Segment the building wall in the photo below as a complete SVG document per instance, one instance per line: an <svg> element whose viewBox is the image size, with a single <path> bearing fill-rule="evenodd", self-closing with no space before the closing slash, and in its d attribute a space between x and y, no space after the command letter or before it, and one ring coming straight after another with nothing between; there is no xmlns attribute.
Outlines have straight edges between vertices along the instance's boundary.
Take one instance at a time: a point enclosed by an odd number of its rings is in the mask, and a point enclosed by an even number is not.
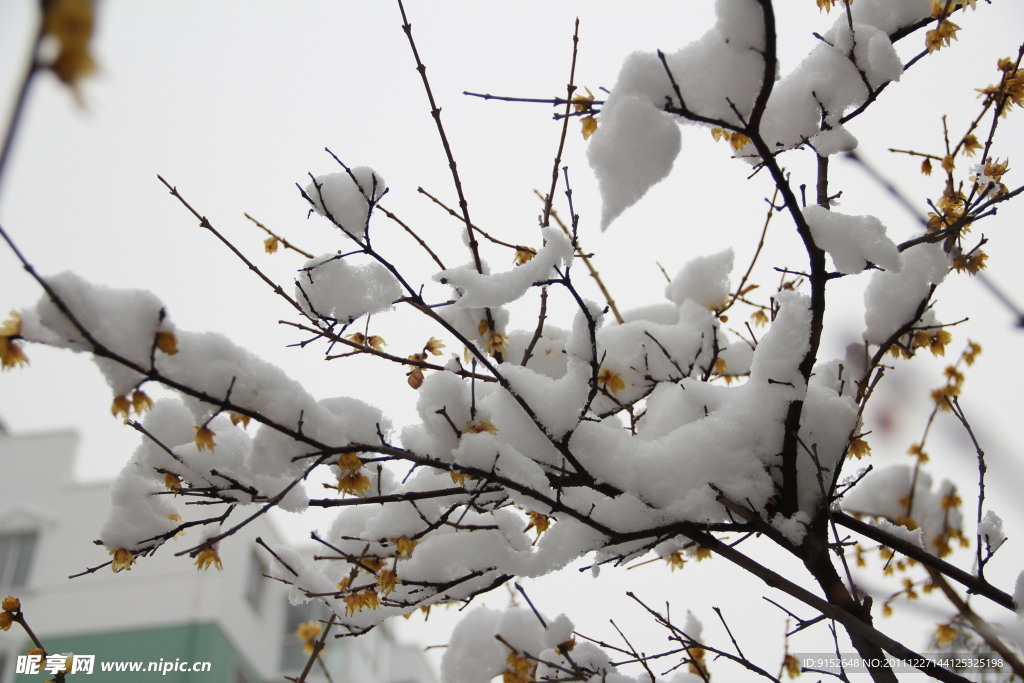
<svg viewBox="0 0 1024 683"><path fill-rule="evenodd" d="M77 438L70 431L17 437L0 434L0 539L33 530L39 534L25 586L0 585L0 593L19 596L29 623L50 652L72 652L97 655L97 659L163 661L209 658L215 668L201 680L226 683L282 680L281 662L286 648L302 647L292 633L285 633L289 612L284 585L265 579L254 585L250 576L260 571L266 555L254 543L258 535L273 547L281 538L267 517L259 518L222 544L223 571L197 569L188 558L173 555L194 543L189 535L172 540L151 557L141 558L131 570L114 574L107 566L73 579L67 577L109 561L107 550L90 542L97 537L109 510L109 484L77 484L71 475ZM433 683L434 679L421 653L396 642L385 628L357 638L329 641L327 653L335 680L357 680L369 683ZM16 658L27 646L23 634L14 635L18 626L0 637L0 654L6 657L0 683L10 683ZM258 587L259 599L252 605L253 587ZM174 671L160 677L169 683Z"/></svg>

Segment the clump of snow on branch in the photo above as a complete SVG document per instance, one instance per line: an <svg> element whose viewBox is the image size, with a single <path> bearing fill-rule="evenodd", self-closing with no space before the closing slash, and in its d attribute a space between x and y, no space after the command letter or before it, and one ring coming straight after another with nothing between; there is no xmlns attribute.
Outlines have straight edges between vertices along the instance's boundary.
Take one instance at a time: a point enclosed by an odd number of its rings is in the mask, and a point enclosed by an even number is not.
<svg viewBox="0 0 1024 683"><path fill-rule="evenodd" d="M899 271L901 264L899 253L895 245L885 234L885 228L879 220L872 216L852 216L843 214L815 205L806 207L802 210L810 228L816 244L830 255L838 271L847 274L853 274L863 271L870 263L889 271Z"/></svg>
<svg viewBox="0 0 1024 683"><path fill-rule="evenodd" d="M367 314L374 314L388 309L403 294L400 285L392 273L383 265L373 262L362 265L352 265L338 255L328 255L312 259L306 262L296 283L296 299L302 307L307 316L314 320L326 319L347 324Z"/></svg>
<svg viewBox="0 0 1024 683"><path fill-rule="evenodd" d="M459 295L454 305L458 308L477 308L502 306L520 299L533 284L557 277L556 270L564 271L571 263L573 248L567 236L560 229L546 228L541 233L545 244L532 259L508 271L494 274L481 274L470 266L442 271L434 278L452 286Z"/></svg>
<svg viewBox="0 0 1024 683"><path fill-rule="evenodd" d="M384 179L369 167L357 167L352 169L318 176L304 188L304 193L316 213L327 218L357 240L365 239L370 209L383 195L386 190Z"/></svg>

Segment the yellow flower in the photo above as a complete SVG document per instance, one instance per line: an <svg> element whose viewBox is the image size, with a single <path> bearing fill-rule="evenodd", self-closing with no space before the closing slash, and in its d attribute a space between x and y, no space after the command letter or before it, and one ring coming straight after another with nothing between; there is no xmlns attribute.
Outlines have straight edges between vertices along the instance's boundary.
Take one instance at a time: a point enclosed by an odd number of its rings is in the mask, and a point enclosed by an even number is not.
<svg viewBox="0 0 1024 683"><path fill-rule="evenodd" d="M366 344L375 350L379 352L383 352L383 347L387 345L385 340L380 336L376 335L372 335L366 339Z"/></svg>
<svg viewBox="0 0 1024 683"><path fill-rule="evenodd" d="M964 360L968 366L973 365L976 356L982 352L982 348L979 344L969 341L967 348L963 353Z"/></svg>
<svg viewBox="0 0 1024 683"><path fill-rule="evenodd" d="M29 364L28 359L21 346L12 340L5 336L0 336L0 366L5 371L9 369Z"/></svg>
<svg viewBox="0 0 1024 683"><path fill-rule="evenodd" d="M445 344L433 337L431 337L424 347L424 350L435 356L443 355L441 349L445 348Z"/></svg>
<svg viewBox="0 0 1024 683"><path fill-rule="evenodd" d="M692 547L691 551L693 555L697 561L703 561L704 559L708 559L712 557L712 551L705 547L698 544Z"/></svg>
<svg viewBox="0 0 1024 683"><path fill-rule="evenodd" d="M938 28L926 32L926 46L929 52L933 52L951 44L952 41L956 39L956 34L960 27L956 24L945 18L939 20Z"/></svg>
<svg viewBox="0 0 1024 683"><path fill-rule="evenodd" d="M375 574L386 566L386 563L384 559L374 556L364 556L359 559L359 562L361 568L370 573Z"/></svg>
<svg viewBox="0 0 1024 683"><path fill-rule="evenodd" d="M0 337L15 337L20 335L22 330L22 324L20 314L16 311L13 310L9 312L10 318L4 321L0 327Z"/></svg>
<svg viewBox="0 0 1024 683"><path fill-rule="evenodd" d="M266 253L271 254L275 253L278 249L279 245L279 241L277 237L271 236L264 241L264 245Z"/></svg>
<svg viewBox="0 0 1024 683"><path fill-rule="evenodd" d="M535 250L529 247L523 246L516 246L516 249L514 257L514 261L515 265L522 265L533 259L536 254Z"/></svg>
<svg viewBox="0 0 1024 683"><path fill-rule="evenodd" d="M49 67L59 79L74 90L81 79L94 71L95 63L89 51L89 43L93 32L94 10L92 0L51 0L43 4L45 11L42 32L53 39L59 44L59 52Z"/></svg>
<svg viewBox="0 0 1024 683"><path fill-rule="evenodd" d="M684 568L686 560L685 559L680 551L672 552L665 558L664 558L671 568L671 571Z"/></svg>
<svg viewBox="0 0 1024 683"><path fill-rule="evenodd" d="M598 383L603 386L614 395L625 388L626 384L622 377L617 373L607 368L603 368L599 373L597 379Z"/></svg>
<svg viewBox="0 0 1024 683"><path fill-rule="evenodd" d="M535 680L533 674L536 668L536 664L523 655L513 651L507 657L506 661L508 666L503 673L502 683L531 683Z"/></svg>
<svg viewBox="0 0 1024 683"><path fill-rule="evenodd" d="M907 449L907 454L915 456L921 464L928 463L929 456L923 449L921 444L914 443Z"/></svg>
<svg viewBox="0 0 1024 683"><path fill-rule="evenodd" d="M870 446L864 439L858 438L850 442L848 453L848 458L855 458L860 459L871 454L871 450Z"/></svg>
<svg viewBox="0 0 1024 683"><path fill-rule="evenodd" d="M466 427L466 433L483 433L498 434L498 428L491 422L484 420L475 420Z"/></svg>
<svg viewBox="0 0 1024 683"><path fill-rule="evenodd" d="M379 572L376 576L376 584L380 587L382 595L387 596L392 592L400 581L392 570L386 569Z"/></svg>
<svg viewBox="0 0 1024 683"><path fill-rule="evenodd" d="M297 638L303 642L303 649L306 654L312 654L314 647L314 643L317 637L321 634L322 630L321 623L314 621L305 621L300 624L297 629L295 634Z"/></svg>
<svg viewBox="0 0 1024 683"><path fill-rule="evenodd" d="M963 137L963 152L968 156L974 156L977 151L983 147L982 143L980 143L975 135L971 134Z"/></svg>
<svg viewBox="0 0 1024 683"><path fill-rule="evenodd" d="M940 645L947 645L953 641L957 637L958 633L956 629L951 624L941 624L937 626L935 638Z"/></svg>
<svg viewBox="0 0 1024 683"><path fill-rule="evenodd" d="M144 392L137 390L132 393L131 400L132 407L137 414L141 414L153 407L152 400Z"/></svg>
<svg viewBox="0 0 1024 683"><path fill-rule="evenodd" d="M800 676L802 672L800 662L792 655L787 653L784 658L783 664L783 668L788 678L796 678Z"/></svg>
<svg viewBox="0 0 1024 683"><path fill-rule="evenodd" d="M449 474L453 482L459 486L465 487L467 482L473 478L470 475L464 472L450 471Z"/></svg>
<svg viewBox="0 0 1024 683"><path fill-rule="evenodd" d="M589 87L584 87L588 95L580 95L572 99L571 102L575 112L582 113L591 111L595 97Z"/></svg>
<svg viewBox="0 0 1024 683"><path fill-rule="evenodd" d="M744 134L736 132L731 135L730 144L734 150L738 150L742 148L750 142L750 138Z"/></svg>
<svg viewBox="0 0 1024 683"><path fill-rule="evenodd" d="M962 503L962 499L955 493L950 493L950 494L943 496L941 501L941 505L944 510L948 510L958 508Z"/></svg>
<svg viewBox="0 0 1024 683"><path fill-rule="evenodd" d="M340 453L337 465L343 474L351 474L360 470L364 463L355 452L351 452Z"/></svg>
<svg viewBox="0 0 1024 683"><path fill-rule="evenodd" d="M505 353L507 349L508 336L495 332L489 336L485 344L485 351L492 355L496 355L500 353Z"/></svg>
<svg viewBox="0 0 1024 683"><path fill-rule="evenodd" d="M396 555L401 558L410 558L414 549L418 542L418 541L404 537L394 538L393 540L396 546Z"/></svg>
<svg viewBox="0 0 1024 683"><path fill-rule="evenodd" d="M236 426L240 424L246 429L250 421L250 416L241 414L234 412L229 412L229 418L232 424Z"/></svg>
<svg viewBox="0 0 1024 683"><path fill-rule="evenodd" d="M527 514L530 520L530 525L526 528L528 529L532 527L536 530L538 539L550 526L550 518L543 514L535 511L528 511Z"/></svg>
<svg viewBox="0 0 1024 683"><path fill-rule="evenodd" d="M120 548L109 553L114 557L111 563L111 568L114 573L117 573L123 570L130 570L135 559L132 553L126 549Z"/></svg>
<svg viewBox="0 0 1024 683"><path fill-rule="evenodd" d="M13 615L9 612L5 611L5 612L0 613L0 631L9 631L13 623Z"/></svg>
<svg viewBox="0 0 1024 683"><path fill-rule="evenodd" d="M215 448L215 434L212 430L205 426L201 427L194 427L195 435L195 442L198 450L201 451L208 450L212 452Z"/></svg>
<svg viewBox="0 0 1024 683"><path fill-rule="evenodd" d="M598 129L598 120L592 115L582 118L582 135L585 141Z"/></svg>
<svg viewBox="0 0 1024 683"><path fill-rule="evenodd" d="M126 396L120 395L122 396L116 396L111 405L111 414L115 416L120 416L127 420L129 416L131 408L131 403Z"/></svg>
<svg viewBox="0 0 1024 683"><path fill-rule="evenodd" d="M351 615L365 608L375 609L380 606L380 599L375 589L370 588L362 591L351 593L343 598L346 604L346 615Z"/></svg>
<svg viewBox="0 0 1024 683"><path fill-rule="evenodd" d="M952 410L948 399L951 399L958 396L961 393L958 387L948 385L931 391L930 396L935 404L940 410L948 412Z"/></svg>
<svg viewBox="0 0 1024 683"><path fill-rule="evenodd" d="M366 475L360 472L345 475L340 477L335 487L329 487L326 483L324 486L330 488L334 488L341 493L346 493L361 496L373 486Z"/></svg>
<svg viewBox="0 0 1024 683"><path fill-rule="evenodd" d="M759 309L751 315L751 319L754 325L758 327L766 326L769 322L769 318L766 312L761 309Z"/></svg>
<svg viewBox="0 0 1024 683"><path fill-rule="evenodd" d="M19 599L12 596L8 596L3 599L2 604L2 609L8 611L13 612L18 612L21 608L21 604Z"/></svg>
<svg viewBox="0 0 1024 683"><path fill-rule="evenodd" d="M181 479L173 473L167 472L164 475L164 484L167 489L172 490L179 490L182 486Z"/></svg>
<svg viewBox="0 0 1024 683"><path fill-rule="evenodd" d="M407 381L410 387L417 390L424 383L424 374L422 368L415 368L407 373Z"/></svg>
<svg viewBox="0 0 1024 683"><path fill-rule="evenodd" d="M177 353L178 349L176 337L173 332L164 330L156 333L156 347L164 353L168 355L173 355Z"/></svg>
<svg viewBox="0 0 1024 683"><path fill-rule="evenodd" d="M15 311L10 311L10 318L0 325L0 366L4 370L28 364L28 359L20 345L16 343L13 338L20 336L22 328L20 315Z"/></svg>
<svg viewBox="0 0 1024 683"><path fill-rule="evenodd" d="M214 547L206 547L199 551L195 563L198 569L207 570L210 566L214 566L217 570L222 570L222 563L218 553Z"/></svg>
<svg viewBox="0 0 1024 683"><path fill-rule="evenodd" d="M932 172L932 166L930 158L925 158L921 166L921 172L925 175L930 176Z"/></svg>

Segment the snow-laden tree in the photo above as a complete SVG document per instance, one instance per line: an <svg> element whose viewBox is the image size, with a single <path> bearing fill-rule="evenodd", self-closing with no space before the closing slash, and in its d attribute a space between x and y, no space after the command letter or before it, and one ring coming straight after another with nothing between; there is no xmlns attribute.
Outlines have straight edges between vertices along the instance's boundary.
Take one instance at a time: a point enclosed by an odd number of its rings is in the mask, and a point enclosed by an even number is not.
<svg viewBox="0 0 1024 683"><path fill-rule="evenodd" d="M717 0L717 19L702 38L676 51L636 53L628 59L606 97L576 88L574 51L566 94L541 100L557 107L562 142L581 125L602 198L600 229L616 230L616 219L670 173L686 135L713 135L754 178L740 192L768 190L764 226L728 225L737 242L765 244L767 226L796 233L803 253L778 266L778 287L754 287L751 265L737 278L733 251L695 256L640 310L621 313L599 278L585 240L595 221L581 221L560 143L536 230L504 242L473 222L451 140L422 62L430 44L418 46L401 0L398 8L451 174L466 263L448 265L414 222L386 210L388 186L380 173L332 154L338 170L297 184L313 218L336 234L336 250L315 256L267 227L266 251L301 255L293 282L276 282L219 231L176 185L161 178L174 198L292 309L291 324L308 353L367 357L404 366L418 420L396 429L388 413L353 396L321 397L222 334L182 330L153 293L105 289L71 273L43 277L15 246L20 226L4 226L3 237L44 291L37 305L15 312L0 329L3 369L26 364L25 345L42 344L91 353L113 390L112 411L140 432L140 444L113 485L110 517L98 534L113 570L145 571L145 557L161 550L191 557L201 569L220 565L219 550L239 528L271 510L338 509L333 525L314 536L321 547L317 562L288 547L265 547L276 579L291 585L294 601L320 600L332 608L331 620L303 631L317 653L332 635L358 635L390 618L441 603L461 603L520 577L544 576L585 558L595 568L657 558L673 569L710 554L749 573L752 596L770 586L804 630L818 630L838 655L853 648L874 680L896 681L887 654L944 681L963 680L957 663L923 659L911 636L888 634L877 618L902 602L873 600L854 577L868 554L879 574L895 566L903 579L893 597L938 590L949 599L935 645L999 658L1021 677L1019 608L1024 582L1010 592L985 580L984 565L1004 541L1000 517L984 508L985 455L978 444L979 481L955 484L932 475L924 439L912 445L913 465L865 472L859 460L869 452L865 409L893 366L924 352L951 357L932 412L950 411L971 430L956 397L980 346L969 339L957 351L932 303L946 278L979 276L987 260L977 226L1017 195L998 136L1002 121L1024 105L1023 45L999 62L990 83L979 84L976 118L950 125L937 151L905 150L937 186L915 235L897 242L877 217L844 213L830 184L830 160L855 153L857 120L914 65L956 40L958 14L976 9L974 0L816 0L824 24L815 46L795 68L780 65L775 4L770 0ZM452 636L443 667L444 681L586 681L697 680L743 674L774 680L806 668L828 670L843 680L857 671L796 659L788 648L771 662L746 657L740 644L705 639L696 614L679 623L659 606L644 605L674 643L666 651L585 642L586 625L523 608L470 610ZM48 68L75 89L93 65L88 50L92 5L86 0L50 0L40 34L40 60L26 78ZM861 340L836 359L821 351L832 287L853 280L864 294ZM392 353L372 327L381 316L409 316L430 329L411 354ZM988 623L967 603L966 593L1006 609L1006 627ZM781 575L762 551L768 544L797 560L803 575ZM431 277L397 265L412 247L433 269ZM379 232L384 221L400 224L411 238L399 244ZM786 167L808 158L816 173L800 181ZM8 623L23 621L20 605L4 601ZM975 552L950 555L961 543Z"/></svg>

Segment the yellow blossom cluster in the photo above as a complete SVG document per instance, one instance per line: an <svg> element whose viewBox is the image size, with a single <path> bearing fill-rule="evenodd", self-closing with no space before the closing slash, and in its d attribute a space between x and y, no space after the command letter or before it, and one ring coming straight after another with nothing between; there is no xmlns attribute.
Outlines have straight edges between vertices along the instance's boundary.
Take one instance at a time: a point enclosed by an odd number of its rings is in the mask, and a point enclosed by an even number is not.
<svg viewBox="0 0 1024 683"><path fill-rule="evenodd" d="M0 368L6 370L28 364L28 359L21 346L15 340L21 337L22 329L22 323L19 314L11 310L10 318L0 325Z"/></svg>
<svg viewBox="0 0 1024 683"><path fill-rule="evenodd" d="M669 565L672 571L679 569L683 569L686 561L681 551L674 551L664 558Z"/></svg>
<svg viewBox="0 0 1024 683"><path fill-rule="evenodd" d="M387 345L386 341L381 337L377 335L373 335L367 336L360 332L356 332L345 337L347 339L358 345L371 348L376 351L383 352L383 348Z"/></svg>
<svg viewBox="0 0 1024 683"><path fill-rule="evenodd" d="M816 0L817 5L820 11L823 10L827 12L831 12L832 6L841 2L844 4L848 5L852 4L853 0Z"/></svg>
<svg viewBox="0 0 1024 683"><path fill-rule="evenodd" d="M527 515L530 521L529 525L527 526L526 530L532 528L536 531L538 540L543 533L550 528L551 519L547 516L539 512L533 511L527 511Z"/></svg>
<svg viewBox="0 0 1024 683"><path fill-rule="evenodd" d="M197 568L205 570L212 566L219 570L223 569L221 560L217 551L214 547L206 547L199 551L195 561Z"/></svg>
<svg viewBox="0 0 1024 683"><path fill-rule="evenodd" d="M11 596L6 596L2 602L2 608L4 611L0 613L0 631L8 631L14 623L16 614L21 611L21 604L18 598Z"/></svg>
<svg viewBox="0 0 1024 683"><path fill-rule="evenodd" d="M614 371L608 368L602 368L599 373L597 379L598 383L605 389L614 395L625 388L626 384L621 375Z"/></svg>
<svg viewBox="0 0 1024 683"><path fill-rule="evenodd" d="M374 609L380 606L380 597L374 588L369 588L364 590L350 593L343 598L346 605L346 615L351 615L365 608Z"/></svg>
<svg viewBox="0 0 1024 683"><path fill-rule="evenodd" d="M516 652L511 652L506 659L507 667L503 672L502 683L533 683L536 664L525 656Z"/></svg>
<svg viewBox="0 0 1024 683"><path fill-rule="evenodd" d="M577 115L588 114L582 117L581 126L581 132L585 141L598 129L598 122L593 113L593 105L595 97L590 89L586 88L587 96L577 96L571 100L574 110Z"/></svg>
<svg viewBox="0 0 1024 683"><path fill-rule="evenodd" d="M94 24L94 3L90 0L50 0L43 4L45 11L42 30L43 34L54 40L59 46L59 50L50 67L54 74L77 94L77 88L80 80L95 71L95 63L89 51L89 43L92 36Z"/></svg>
<svg viewBox="0 0 1024 683"><path fill-rule="evenodd" d="M515 249L514 262L517 266L522 265L533 259L536 254L535 250L529 247L517 245Z"/></svg>
<svg viewBox="0 0 1024 683"><path fill-rule="evenodd" d="M135 390L130 397L126 395L115 396L111 406L111 415L119 416L126 420L133 410L139 416L151 408L153 404L149 396L140 390Z"/></svg>
<svg viewBox="0 0 1024 683"><path fill-rule="evenodd" d="M199 451L209 450L210 452L214 451L216 445L215 440L215 434L208 426L197 426L193 428L195 433L194 441Z"/></svg>
<svg viewBox="0 0 1024 683"><path fill-rule="evenodd" d="M871 449L869 444L862 438L858 437L851 440L847 454L848 459L860 459L871 454Z"/></svg>
<svg viewBox="0 0 1024 683"><path fill-rule="evenodd" d="M111 569L115 574L123 570L130 570L135 558L131 552L124 548L120 548L110 552L110 554L113 558L111 562Z"/></svg>
<svg viewBox="0 0 1024 683"><path fill-rule="evenodd" d="M486 320L481 320L478 324L477 330L479 335L484 341L484 348L485 352L491 355L496 355L505 353L508 349L508 337L492 329L490 323Z"/></svg>
<svg viewBox="0 0 1024 683"><path fill-rule="evenodd" d="M300 623L295 633L296 637L303 642L303 651L307 654L312 654L315 648L315 641L322 631L322 627L320 623L315 621L306 621Z"/></svg>
<svg viewBox="0 0 1024 683"><path fill-rule="evenodd" d="M750 142L750 138L744 134L739 132L731 132L719 127L715 127L711 129L711 134L716 141L727 140L734 150L740 150Z"/></svg>
<svg viewBox="0 0 1024 683"><path fill-rule="evenodd" d="M337 464L340 473L335 487L324 483L324 488L331 488L341 492L361 496L371 488L371 483L367 475L362 472L363 462L354 451L340 454Z"/></svg>
<svg viewBox="0 0 1024 683"><path fill-rule="evenodd" d="M422 351L408 356L408 360L418 363L425 361L429 355L439 356L443 354L442 349L447 345L431 336L424 346ZM414 367L407 373L408 383L412 388L417 389L421 386L424 380L424 373L422 368L418 367Z"/></svg>

